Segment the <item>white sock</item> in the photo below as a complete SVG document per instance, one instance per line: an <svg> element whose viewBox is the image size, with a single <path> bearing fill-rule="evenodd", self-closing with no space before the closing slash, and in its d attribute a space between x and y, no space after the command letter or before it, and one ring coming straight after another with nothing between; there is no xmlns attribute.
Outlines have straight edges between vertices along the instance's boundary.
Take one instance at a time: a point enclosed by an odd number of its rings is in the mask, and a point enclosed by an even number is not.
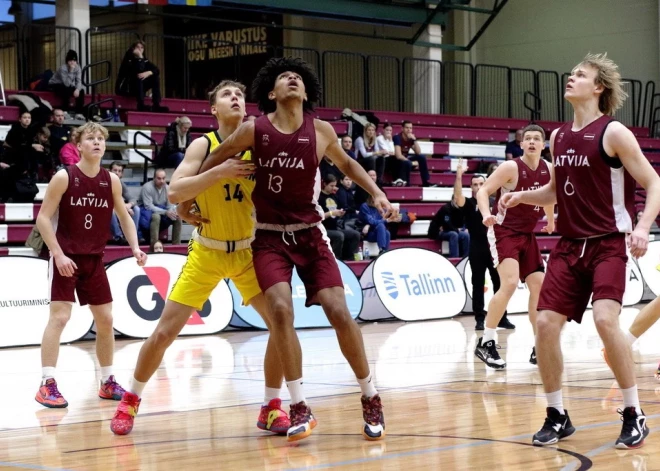
<svg viewBox="0 0 660 471"><path fill-rule="evenodd" d="M101 382L104 383L109 379L109 377L113 375L113 367L112 365L104 367L102 365L100 369L101 371Z"/></svg>
<svg viewBox="0 0 660 471"><path fill-rule="evenodd" d="M366 378L362 379L357 379L363 395L368 399L378 394L375 385L375 381L372 380L372 376L370 373Z"/></svg>
<svg viewBox="0 0 660 471"><path fill-rule="evenodd" d="M624 408L631 407L635 407L637 414L641 415L641 410L638 395L638 388L636 384L635 386L625 389L621 389L622 394L623 396Z"/></svg>
<svg viewBox="0 0 660 471"><path fill-rule="evenodd" d="M291 403L295 404L306 401L303 390L303 380L301 377L300 379L286 382L289 392L291 399Z"/></svg>
<svg viewBox="0 0 660 471"><path fill-rule="evenodd" d="M42 367L42 384L44 384L47 379L54 379L55 372L56 368L54 367Z"/></svg>
<svg viewBox="0 0 660 471"><path fill-rule="evenodd" d="M130 382L129 386L128 391L140 397L142 396L142 393L147 383L138 381L133 377Z"/></svg>
<svg viewBox="0 0 660 471"><path fill-rule="evenodd" d="M491 340L496 341L496 329L485 327L482 344L484 344Z"/></svg>
<svg viewBox="0 0 660 471"><path fill-rule="evenodd" d="M565 410L563 404L563 400L562 389L551 393L546 393L548 407L553 407L563 415L565 415Z"/></svg>
<svg viewBox="0 0 660 471"><path fill-rule="evenodd" d="M271 399L279 398L281 388L273 388L265 387L264 400L264 406L267 406Z"/></svg>
<svg viewBox="0 0 660 471"><path fill-rule="evenodd" d="M635 342L636 342L638 338L633 335L630 331L626 331L625 334L626 339L628 342L631 347Z"/></svg>

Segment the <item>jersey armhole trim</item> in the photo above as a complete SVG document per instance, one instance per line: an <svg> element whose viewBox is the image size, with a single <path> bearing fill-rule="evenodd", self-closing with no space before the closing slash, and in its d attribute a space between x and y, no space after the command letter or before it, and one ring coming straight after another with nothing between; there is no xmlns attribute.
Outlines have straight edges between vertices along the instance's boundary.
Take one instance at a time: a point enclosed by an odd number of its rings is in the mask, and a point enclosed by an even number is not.
<svg viewBox="0 0 660 471"><path fill-rule="evenodd" d="M599 152L601 157L605 164L614 169L619 169L623 167L622 162L617 158L609 156L606 152L604 148L604 136L607 129L609 125L613 122L618 120L610 119L605 125L601 133L599 140Z"/></svg>

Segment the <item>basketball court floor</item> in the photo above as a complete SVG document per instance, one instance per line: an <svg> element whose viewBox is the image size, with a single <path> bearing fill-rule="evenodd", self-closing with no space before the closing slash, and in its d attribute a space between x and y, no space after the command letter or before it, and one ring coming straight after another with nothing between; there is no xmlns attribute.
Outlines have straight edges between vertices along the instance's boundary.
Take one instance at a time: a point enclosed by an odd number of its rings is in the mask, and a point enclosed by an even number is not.
<svg viewBox="0 0 660 471"><path fill-rule="evenodd" d="M641 450L617 451L613 446L622 426L616 410L622 405L620 392L600 353L601 345L589 313L582 326L568 324L561 337L565 358L564 401L578 432L554 447L531 447L531 437L545 419L545 401L537 368L528 362L533 340L531 327L525 315L509 316L518 328L514 331L499 330L499 343L509 366L503 372L489 369L472 355L477 338L472 317L414 323L386 322L361 325L368 355L384 403L388 437L382 442L365 442L360 433L362 421L358 387L330 329L300 331L307 398L319 422L311 437L296 444L258 430L255 424L263 396L262 360L267 336L261 332L228 332L215 336L178 339L167 353L163 364L146 388L133 433L123 437L113 436L108 425L117 403L98 399L93 341L62 346L57 378L60 389L71 405L66 410L45 409L33 400L40 380L39 347L0 350L0 469L65 470L315 470L319 469L404 470L645 470L660 469L660 383L653 377L660 357L660 324L640 339L634 351L642 407L649 419L651 434ZM118 340L115 367L119 382L127 386L142 341ZM625 308L620 323L627 329L638 310ZM288 393L283 391L288 409Z"/></svg>

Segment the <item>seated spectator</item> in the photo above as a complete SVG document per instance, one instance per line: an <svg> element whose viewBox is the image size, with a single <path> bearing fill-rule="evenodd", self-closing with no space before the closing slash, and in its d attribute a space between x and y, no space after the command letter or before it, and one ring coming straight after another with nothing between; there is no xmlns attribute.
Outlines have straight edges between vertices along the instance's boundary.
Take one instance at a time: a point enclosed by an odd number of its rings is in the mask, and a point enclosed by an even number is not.
<svg viewBox="0 0 660 471"><path fill-rule="evenodd" d="M164 251L164 247L162 241L158 240L154 245L151 251L155 253L163 253Z"/></svg>
<svg viewBox="0 0 660 471"><path fill-rule="evenodd" d="M426 157L421 154L421 149L413 133L413 126L411 121L404 121L402 125L402 132L393 137L393 141L395 149L395 155L398 168L394 169L394 174L397 178L393 183L398 186L410 186L410 174L413 166L413 162L417 162L422 179L422 186L427 187L437 186L430 183L430 177ZM414 155L409 153L412 148Z"/></svg>
<svg viewBox="0 0 660 471"><path fill-rule="evenodd" d="M322 181L326 181L326 177L329 175L333 175L336 179L338 181L343 177L343 173L341 171L331 160L324 156L319 165L319 169L321 176Z"/></svg>
<svg viewBox="0 0 660 471"><path fill-rule="evenodd" d="M69 50L66 55L65 64L61 65L49 81L49 89L55 93L61 100L61 106L63 110L69 110L69 98L75 97L75 106L73 110L77 114L75 119L84 119L83 113L84 107L84 89L81 81L82 75L82 71L78 61L78 56L75 50Z"/></svg>
<svg viewBox="0 0 660 471"><path fill-rule="evenodd" d="M353 142L352 137L349 135L344 135L341 139L341 143L342 147L346 153L348 155L352 158L356 160L357 160L357 158L353 150L352 151Z"/></svg>
<svg viewBox="0 0 660 471"><path fill-rule="evenodd" d="M181 232L182 222L178 217L176 211L176 205L170 204L167 197L168 191L168 185L166 182L166 173L164 169L160 168L155 171L154 179L144 184L141 191L140 203L140 229L149 233L150 246L154 246L159 239L160 232L166 229L171 225L173 226L172 237L172 244L179 244L181 241Z"/></svg>
<svg viewBox="0 0 660 471"><path fill-rule="evenodd" d="M134 42L125 54L119 69L115 90L116 95L129 96L134 96L137 100L137 108L141 111L167 112L169 109L161 105L160 75L158 67L147 59L144 54L145 47L145 43L141 41ZM152 99L153 107L146 106L144 101L147 90L152 90Z"/></svg>
<svg viewBox="0 0 660 471"><path fill-rule="evenodd" d="M36 135L36 129L31 126L32 119L30 112L23 112L20 116L19 122L12 125L6 136L3 146L3 155L0 164L0 200L4 202L11 199L15 202L23 201L27 196L23 197L17 194L18 190L17 185L19 180L24 180L26 175L36 174L36 167L31 164L33 156L32 151L41 149L42 147L34 142Z"/></svg>
<svg viewBox="0 0 660 471"><path fill-rule="evenodd" d="M379 149L377 145L376 134L376 126L368 122L364 129L363 136L358 137L355 142L356 153L358 162L362 165L365 170L375 170L377 175L377 180L381 182L384 171L385 165L384 157L388 151Z"/></svg>
<svg viewBox="0 0 660 471"><path fill-rule="evenodd" d="M183 116L178 118L168 126L164 140L161 149L157 158L157 165L163 168L177 168L179 164L183 161L185 153L191 142L190 130L192 123L188 117Z"/></svg>
<svg viewBox="0 0 660 471"><path fill-rule="evenodd" d="M118 176L121 182L122 188L122 197L127 210L129 214L132 218L137 230L139 227L140 215L140 208L137 204L136 199L130 196L129 188L122 179L123 177L124 165L121 161L116 161L111 164L110 171ZM119 245L129 245L121 229L118 218L115 212L112 213L111 230L112 242ZM141 243L145 241L138 229L138 236Z"/></svg>
<svg viewBox="0 0 660 471"><path fill-rule="evenodd" d="M77 132L74 130L71 134L69 142L63 146L61 150L60 149L59 160L60 164L64 166L74 165L80 161L81 157L76 144L77 136Z"/></svg>
<svg viewBox="0 0 660 471"><path fill-rule="evenodd" d="M491 177L489 176L497 169L499 165L497 162L490 163L487 169L487 177Z"/></svg>
<svg viewBox="0 0 660 471"><path fill-rule="evenodd" d="M344 227L355 229L355 224L358 213L358 209L355 204L354 197L353 183L350 177L344 175L339 181L338 189L335 196L338 207L344 209L345 213L343 217Z"/></svg>
<svg viewBox="0 0 660 471"><path fill-rule="evenodd" d="M376 242L381 253L389 249L391 235L387 228L387 220L385 220L379 210L374 205L373 198L370 194L366 202L361 205L358 218L365 225L362 229L362 233L367 241L372 242Z"/></svg>
<svg viewBox="0 0 660 471"><path fill-rule="evenodd" d="M385 122L382 134L378 135L377 140L377 147L386 152L382 155L385 157L396 157L395 150L393 139L393 129L391 124Z"/></svg>
<svg viewBox="0 0 660 471"><path fill-rule="evenodd" d="M49 127L50 133L50 142L51 152L54 157L58 159L62 147L69 141L71 133L71 128L63 124L65 117L64 111L59 108L55 108L52 113L52 122Z"/></svg>
<svg viewBox="0 0 660 471"><path fill-rule="evenodd" d="M369 195L369 193L360 186L356 186L354 194L354 199L355 207L358 208L364 203L366 202ZM370 170L366 172L372 180L377 183L378 187L383 190L381 183L377 181L377 176L375 170Z"/></svg>
<svg viewBox="0 0 660 471"><path fill-rule="evenodd" d="M455 206L453 195L452 201L443 205L433 218L430 224L428 232L428 237L435 240L449 241L450 257L454 258L468 256L469 248L470 235L464 227L464 216L462 210Z"/></svg>
<svg viewBox="0 0 660 471"><path fill-rule="evenodd" d="M48 127L44 127L38 130L33 142L35 144L31 150L30 166L36 170L38 182L43 183L47 183L55 172L57 165L54 161L51 151L50 142L50 131Z"/></svg>
<svg viewBox="0 0 660 471"><path fill-rule="evenodd" d="M510 160L518 157L522 157L524 153L520 145L523 137L523 131L524 130L520 129L516 131L515 140L508 142L508 143L505 149L505 156L506 160Z"/></svg>
<svg viewBox="0 0 660 471"><path fill-rule="evenodd" d="M360 233L350 228L341 227L338 223L345 214L345 210L338 207L335 195L337 188L337 179L332 175L328 175L322 184L322 188L319 198L319 204L324 212L324 217L323 224L326 229L335 257L342 260L354 260L359 247Z"/></svg>
<svg viewBox="0 0 660 471"><path fill-rule="evenodd" d="M30 113L26 111L20 114L19 122L12 125L6 136L3 146L6 153L13 154L20 157L21 156L27 155L31 147L34 147L34 140L37 130L31 125L32 121L32 118Z"/></svg>

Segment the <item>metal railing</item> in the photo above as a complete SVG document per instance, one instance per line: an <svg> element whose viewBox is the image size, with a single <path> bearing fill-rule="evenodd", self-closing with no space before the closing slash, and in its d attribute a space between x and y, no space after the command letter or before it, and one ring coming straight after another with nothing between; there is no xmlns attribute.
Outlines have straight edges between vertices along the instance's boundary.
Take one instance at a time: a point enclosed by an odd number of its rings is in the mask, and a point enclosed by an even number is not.
<svg viewBox="0 0 660 471"><path fill-rule="evenodd" d="M100 113L102 103L111 103L113 111L117 106L114 97L109 97L101 100L101 95L96 93L96 86L109 81L112 75L112 65L110 61L106 60L102 60L85 66L82 71L82 84L91 90L91 102L87 108L87 118L90 119L95 115L94 111L98 109L99 115ZM93 68L102 65L106 65L106 72L99 78L90 82L91 71Z"/></svg>
<svg viewBox="0 0 660 471"><path fill-rule="evenodd" d="M149 157L138 148L138 144L137 140L138 136L141 136L148 140L154 147L154 156L157 157L158 155L158 143L149 135L141 131L136 131L133 136L133 150L144 159L143 172L143 183L146 183L148 179L148 173L149 163L152 163L156 160Z"/></svg>

